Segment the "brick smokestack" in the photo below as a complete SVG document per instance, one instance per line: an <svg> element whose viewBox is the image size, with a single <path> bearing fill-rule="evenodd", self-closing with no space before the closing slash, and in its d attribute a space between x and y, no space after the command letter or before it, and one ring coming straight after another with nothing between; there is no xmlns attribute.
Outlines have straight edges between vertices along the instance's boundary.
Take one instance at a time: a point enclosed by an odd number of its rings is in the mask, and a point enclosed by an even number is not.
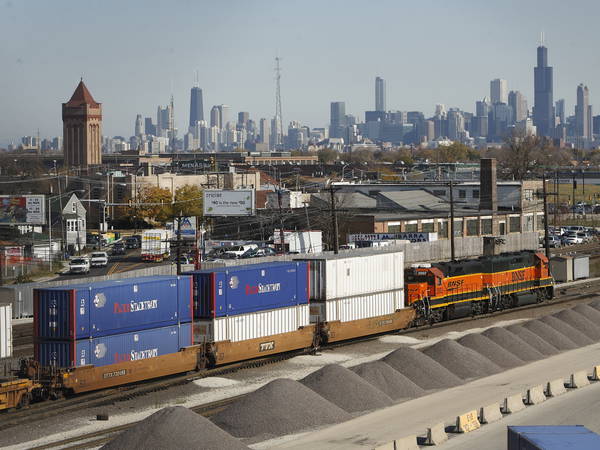
<svg viewBox="0 0 600 450"><path fill-rule="evenodd" d="M497 178L496 169L497 163L495 158L482 158L480 161L480 199L479 210L488 210L497 211Z"/></svg>

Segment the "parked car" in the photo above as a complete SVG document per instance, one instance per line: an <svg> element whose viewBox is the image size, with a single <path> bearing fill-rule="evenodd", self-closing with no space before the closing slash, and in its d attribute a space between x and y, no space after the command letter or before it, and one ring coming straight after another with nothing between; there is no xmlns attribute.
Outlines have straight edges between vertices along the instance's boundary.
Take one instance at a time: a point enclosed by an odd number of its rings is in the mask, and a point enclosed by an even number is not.
<svg viewBox="0 0 600 450"><path fill-rule="evenodd" d="M91 267L106 267L108 264L108 254L105 252L92 252L90 256L90 263Z"/></svg>
<svg viewBox="0 0 600 450"><path fill-rule="evenodd" d="M190 258L192 257L182 255L179 259L180 263L180 264L185 265L194 264L193 258ZM173 260L174 263L177 263L177 259L176 256Z"/></svg>
<svg viewBox="0 0 600 450"><path fill-rule="evenodd" d="M141 236L139 235L133 235L126 238L125 239L125 247L128 249L134 249L141 248Z"/></svg>
<svg viewBox="0 0 600 450"><path fill-rule="evenodd" d="M583 243L583 238L579 236L577 232L575 231L567 231L562 237L562 241L564 245L572 245L579 244Z"/></svg>
<svg viewBox="0 0 600 450"><path fill-rule="evenodd" d="M255 250L259 247L255 244L245 244L243 245L238 245L227 248L229 249L224 253L234 255L237 257L242 257L246 252L250 250Z"/></svg>
<svg viewBox="0 0 600 450"><path fill-rule="evenodd" d="M90 272L90 261L86 258L82 257L78 257L70 260L69 265L69 272L73 274L82 274L80 273L86 274Z"/></svg>
<svg viewBox="0 0 600 450"><path fill-rule="evenodd" d="M561 240L560 238L556 236L550 235L548 238L548 243L550 248L559 248L562 244Z"/></svg>
<svg viewBox="0 0 600 450"><path fill-rule="evenodd" d="M123 255L126 253L126 249L124 244L122 242L118 242L114 244L113 245L111 253L113 255Z"/></svg>

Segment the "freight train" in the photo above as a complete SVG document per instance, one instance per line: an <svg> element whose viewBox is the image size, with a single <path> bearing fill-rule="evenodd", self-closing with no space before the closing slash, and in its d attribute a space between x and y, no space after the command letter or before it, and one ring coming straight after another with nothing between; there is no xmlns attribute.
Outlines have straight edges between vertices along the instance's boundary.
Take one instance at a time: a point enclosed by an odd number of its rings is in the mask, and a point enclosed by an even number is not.
<svg viewBox="0 0 600 450"><path fill-rule="evenodd" d="M342 255L317 256L289 262L254 264L196 271L176 277L151 277L35 290L35 357L21 363L21 376L41 385L34 393L38 399L91 391L283 353L317 348L333 342L401 330L406 328L542 302L553 298L553 282L547 257L540 253L528 251L404 268L403 253L384 249L354 256Z"/></svg>

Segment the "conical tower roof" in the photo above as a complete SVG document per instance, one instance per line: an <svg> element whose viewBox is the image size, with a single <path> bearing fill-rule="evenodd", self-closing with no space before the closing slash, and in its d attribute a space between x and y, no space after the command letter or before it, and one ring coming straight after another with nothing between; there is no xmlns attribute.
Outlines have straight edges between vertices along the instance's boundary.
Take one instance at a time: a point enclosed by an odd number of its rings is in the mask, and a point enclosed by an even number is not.
<svg viewBox="0 0 600 450"><path fill-rule="evenodd" d="M98 107L101 105L95 101L92 96L88 89L82 80L81 80L74 92L70 100L66 104L66 106L76 106L89 105L94 107Z"/></svg>

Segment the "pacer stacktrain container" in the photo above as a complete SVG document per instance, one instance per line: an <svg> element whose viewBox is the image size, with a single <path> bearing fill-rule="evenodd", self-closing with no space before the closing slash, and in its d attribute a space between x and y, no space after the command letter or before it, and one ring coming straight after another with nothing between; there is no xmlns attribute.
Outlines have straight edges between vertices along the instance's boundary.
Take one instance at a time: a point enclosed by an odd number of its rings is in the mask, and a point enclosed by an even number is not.
<svg viewBox="0 0 600 450"><path fill-rule="evenodd" d="M325 343L405 328L414 319L414 309L404 309L404 260L402 252L394 251L376 250L372 252L351 257L344 255L319 255L309 258L303 258L309 265L310 287L310 317L312 323L320 323L321 337Z"/></svg>
<svg viewBox="0 0 600 450"><path fill-rule="evenodd" d="M213 269L193 272L195 295L195 319L194 326L196 343L210 343L210 354L215 364L221 364L310 347L314 341L315 326L309 323L309 313L308 296L309 285L307 264L303 262L278 262Z"/></svg>
<svg viewBox="0 0 600 450"><path fill-rule="evenodd" d="M0 304L0 359L4 358L8 358L12 356L12 304Z"/></svg>
<svg viewBox="0 0 600 450"><path fill-rule="evenodd" d="M245 314L254 312L293 306L308 303L308 275L307 264L302 262L275 262L271 263L236 266L188 272L194 277L194 314L196 319L204 319Z"/></svg>
<svg viewBox="0 0 600 450"><path fill-rule="evenodd" d="M68 341L46 340L38 340L34 347L35 357L42 365L60 368L71 368L92 365L99 367L117 364L144 360L178 352L182 348L192 345L193 340L192 323L183 324L99 337Z"/></svg>
<svg viewBox="0 0 600 450"><path fill-rule="evenodd" d="M168 326L192 321L193 312L192 277L180 276L152 276L49 288L45 289L36 289L34 293L34 330L36 339L76 340Z"/></svg>

